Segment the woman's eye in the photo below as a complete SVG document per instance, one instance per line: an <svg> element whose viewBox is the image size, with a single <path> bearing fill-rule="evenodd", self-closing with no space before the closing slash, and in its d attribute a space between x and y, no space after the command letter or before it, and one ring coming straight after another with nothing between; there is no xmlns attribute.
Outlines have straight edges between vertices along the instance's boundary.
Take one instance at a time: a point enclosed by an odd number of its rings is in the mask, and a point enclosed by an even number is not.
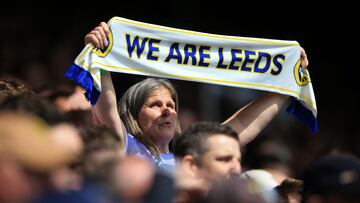
<svg viewBox="0 0 360 203"><path fill-rule="evenodd" d="M157 102L153 102L155 103L151 103L150 105L147 105L151 108L161 108L162 104L161 106L161 103Z"/></svg>
<svg viewBox="0 0 360 203"><path fill-rule="evenodd" d="M150 108L161 108L163 107L163 103L161 102L153 102L146 105L147 106ZM175 109L175 104L169 103L170 104L166 104L166 108Z"/></svg>

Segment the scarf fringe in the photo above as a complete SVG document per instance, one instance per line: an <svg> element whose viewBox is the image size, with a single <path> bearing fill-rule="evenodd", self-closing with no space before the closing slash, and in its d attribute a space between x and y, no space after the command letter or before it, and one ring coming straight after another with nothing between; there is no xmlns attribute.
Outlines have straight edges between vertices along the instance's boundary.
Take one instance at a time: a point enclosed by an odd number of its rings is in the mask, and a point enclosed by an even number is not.
<svg viewBox="0 0 360 203"><path fill-rule="evenodd" d="M299 120L305 123L311 130L313 134L317 133L319 129L317 120L311 111L301 104L298 100L294 99L293 100L287 109L287 112L293 115Z"/></svg>
<svg viewBox="0 0 360 203"><path fill-rule="evenodd" d="M87 90L84 94L87 100L90 101L91 105L95 105L99 97L100 93L96 88L94 85L92 77L90 73L74 63L68 69L65 73L66 77L72 80Z"/></svg>

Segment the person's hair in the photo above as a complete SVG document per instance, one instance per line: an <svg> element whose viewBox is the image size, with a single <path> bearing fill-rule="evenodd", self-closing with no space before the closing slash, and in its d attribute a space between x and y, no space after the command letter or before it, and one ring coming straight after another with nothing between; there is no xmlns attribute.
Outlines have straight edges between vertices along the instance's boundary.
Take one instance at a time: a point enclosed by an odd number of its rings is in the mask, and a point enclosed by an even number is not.
<svg viewBox="0 0 360 203"><path fill-rule="evenodd" d="M175 148L174 152L175 156L179 157L183 157L186 155L192 155L199 164L201 164L201 158L205 152L209 150L206 144L207 139L212 136L221 134L222 135L230 137L238 141L238 136L237 132L227 125L223 125L219 123L215 122L197 122L188 127L175 141Z"/></svg>
<svg viewBox="0 0 360 203"><path fill-rule="evenodd" d="M36 115L43 119L48 124L52 126L58 124L62 122L67 122L68 118L63 114L59 110L56 105L46 100L41 99L41 98L36 96L30 97L25 97L22 95L18 95L16 96L9 96L4 99L0 105L0 111L22 112L29 113Z"/></svg>
<svg viewBox="0 0 360 203"><path fill-rule="evenodd" d="M34 91L24 82L18 79L7 79L1 80L0 78L0 102L6 98L6 97L13 96L18 96L20 95L26 97L34 96L36 95Z"/></svg>
<svg viewBox="0 0 360 203"><path fill-rule="evenodd" d="M301 193L303 185L303 181L298 179L292 178L287 178L279 184L275 189L278 193L280 197L280 202L283 203L287 203L291 200L289 200L289 195L292 194L296 194L294 193L301 195Z"/></svg>
<svg viewBox="0 0 360 203"><path fill-rule="evenodd" d="M84 126L80 128L80 135L84 144L84 154L88 154L104 149L113 149L118 150L122 146L122 141L118 135L116 134L114 130L106 127L100 126Z"/></svg>
<svg viewBox="0 0 360 203"><path fill-rule="evenodd" d="M84 126L80 128L80 135L84 145L84 148L81 159L76 163L77 170L80 170L84 177L84 178L89 179L96 181L104 181L104 177L108 176L107 174L109 171L108 167L110 167L109 164L114 163L119 159L118 154L121 149L122 145L122 141L113 129L102 126ZM110 152L110 156L101 156L102 153L107 153Z"/></svg>
<svg viewBox="0 0 360 203"><path fill-rule="evenodd" d="M161 159L159 155L160 151L154 142L150 138L150 137L144 134L138 122L138 116L141 109L146 102L150 94L154 91L161 87L164 87L169 90L171 96L175 103L175 110L178 111L178 97L177 93L175 89L169 80L165 79L157 78L148 78L137 83L128 89L122 97L119 103L119 110L120 116L128 132L138 139L157 159ZM176 126L174 138L180 135L181 131L179 121L177 117L176 122ZM170 143L170 149L173 149L172 142Z"/></svg>

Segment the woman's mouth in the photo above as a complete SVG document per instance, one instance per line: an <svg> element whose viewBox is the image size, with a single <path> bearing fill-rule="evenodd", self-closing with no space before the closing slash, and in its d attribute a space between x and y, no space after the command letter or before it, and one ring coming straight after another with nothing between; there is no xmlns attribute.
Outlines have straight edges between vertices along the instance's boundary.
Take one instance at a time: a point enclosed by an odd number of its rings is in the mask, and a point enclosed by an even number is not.
<svg viewBox="0 0 360 203"><path fill-rule="evenodd" d="M164 122L160 123L160 126L163 127L171 127L172 125L172 123L170 122Z"/></svg>

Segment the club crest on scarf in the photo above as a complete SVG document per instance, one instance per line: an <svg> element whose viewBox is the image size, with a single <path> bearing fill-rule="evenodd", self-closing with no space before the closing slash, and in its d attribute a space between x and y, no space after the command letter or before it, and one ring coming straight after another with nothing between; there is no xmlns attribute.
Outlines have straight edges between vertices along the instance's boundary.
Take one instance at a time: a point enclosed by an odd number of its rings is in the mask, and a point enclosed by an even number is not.
<svg viewBox="0 0 360 203"><path fill-rule="evenodd" d="M108 39L108 43L105 47L104 49L100 49L95 47L92 49L92 52L99 56L99 57L103 57L107 56L108 52L109 53L113 46L113 39L112 32L110 32L110 33L107 39Z"/></svg>
<svg viewBox="0 0 360 203"><path fill-rule="evenodd" d="M301 63L299 59L295 66L294 70L294 74L296 82L299 86L304 86L308 84L311 81L310 78L308 71L308 70L302 67L301 68Z"/></svg>

